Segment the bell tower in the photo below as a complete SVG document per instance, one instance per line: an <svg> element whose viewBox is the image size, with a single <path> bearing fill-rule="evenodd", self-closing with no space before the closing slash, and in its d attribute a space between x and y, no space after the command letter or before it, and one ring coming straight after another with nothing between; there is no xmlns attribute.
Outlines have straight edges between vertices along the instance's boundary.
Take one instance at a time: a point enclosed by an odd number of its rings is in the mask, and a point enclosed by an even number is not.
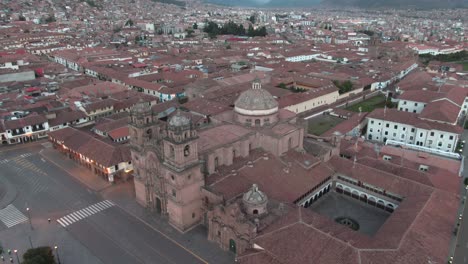
<svg viewBox="0 0 468 264"><path fill-rule="evenodd" d="M154 181L153 176L147 165L146 159L147 147L159 137L158 117L152 112L150 103L140 100L131 110L129 128L131 156L135 179L134 177L136 198L139 203L146 207L153 207L152 200L153 202Z"/></svg>
<svg viewBox="0 0 468 264"><path fill-rule="evenodd" d="M163 165L165 172L165 183L167 198L167 210L170 224L181 231L185 231L199 222L202 216L202 200L201 189L204 185L204 177L201 171L201 162L198 155L198 136L190 118L178 112L168 121L167 128L163 141L164 157Z"/></svg>

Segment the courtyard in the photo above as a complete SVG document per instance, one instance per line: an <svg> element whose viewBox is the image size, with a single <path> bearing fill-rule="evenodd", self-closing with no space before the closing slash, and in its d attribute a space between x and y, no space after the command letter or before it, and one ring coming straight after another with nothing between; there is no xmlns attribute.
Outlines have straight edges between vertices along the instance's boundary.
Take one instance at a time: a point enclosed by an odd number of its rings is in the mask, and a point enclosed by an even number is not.
<svg viewBox="0 0 468 264"><path fill-rule="evenodd" d="M390 215L390 213L376 207L364 203L352 198L332 191L327 194L311 205L309 209L326 216L357 231L370 236L374 235L384 223Z"/></svg>
<svg viewBox="0 0 468 264"><path fill-rule="evenodd" d="M345 120L338 117L333 116L329 115L321 115L308 120L308 133L316 136L320 136L321 135L330 129L334 127Z"/></svg>
<svg viewBox="0 0 468 264"><path fill-rule="evenodd" d="M386 100L385 96L381 94L378 95L370 98L356 104L350 106L345 109L351 111L356 112L372 112L374 109L379 108L384 108ZM390 107L393 105L389 104L386 106ZM390 99L387 100L390 101Z"/></svg>

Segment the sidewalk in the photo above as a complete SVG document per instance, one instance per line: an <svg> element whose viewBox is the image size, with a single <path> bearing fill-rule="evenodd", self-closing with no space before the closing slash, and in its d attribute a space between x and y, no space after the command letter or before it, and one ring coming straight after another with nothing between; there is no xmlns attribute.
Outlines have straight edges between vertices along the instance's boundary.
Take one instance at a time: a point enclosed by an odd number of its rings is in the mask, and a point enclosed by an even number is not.
<svg viewBox="0 0 468 264"><path fill-rule="evenodd" d="M112 184L104 180L97 175L93 174L91 171L72 160L68 158L61 153L57 151L52 148L48 148L40 151L40 155L60 168L64 170L76 179L94 191L99 192L113 185Z"/></svg>
<svg viewBox="0 0 468 264"><path fill-rule="evenodd" d="M134 193L133 182L129 180L129 182L119 184L105 190L101 193L104 199L112 200L117 206L129 214L132 215L141 221L150 226L156 231L162 234L175 243L179 244L188 249L205 260L209 263L218 264L229 264L234 263L234 254L223 250L215 243L208 241L206 228L200 225L185 233L181 233L168 224L167 219L156 213L149 212L143 207L136 202Z"/></svg>

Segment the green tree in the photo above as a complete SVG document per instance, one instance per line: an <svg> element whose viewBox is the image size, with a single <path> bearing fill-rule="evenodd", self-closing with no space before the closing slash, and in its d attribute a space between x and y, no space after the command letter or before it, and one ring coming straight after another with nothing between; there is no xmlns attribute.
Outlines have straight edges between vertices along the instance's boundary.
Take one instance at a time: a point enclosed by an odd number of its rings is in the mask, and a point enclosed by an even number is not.
<svg viewBox="0 0 468 264"><path fill-rule="evenodd" d="M55 258L51 247L37 247L39 248L34 248L27 250L23 256L23 260L22 264L56 264Z"/></svg>
<svg viewBox="0 0 468 264"><path fill-rule="evenodd" d="M55 17L52 13L50 16L45 19L45 23L51 23L56 21Z"/></svg>
<svg viewBox="0 0 468 264"><path fill-rule="evenodd" d="M195 31L196 30L198 29L198 24L195 22L192 27Z"/></svg>
<svg viewBox="0 0 468 264"><path fill-rule="evenodd" d="M131 28L134 24L134 21L133 23L132 19L129 19L125 24L125 26L130 26Z"/></svg>
<svg viewBox="0 0 468 264"><path fill-rule="evenodd" d="M257 23L256 22L256 16L255 15L251 15L249 19L249 21L253 24Z"/></svg>
<svg viewBox="0 0 468 264"><path fill-rule="evenodd" d="M26 21L26 18L22 15L19 16L19 21Z"/></svg>
<svg viewBox="0 0 468 264"><path fill-rule="evenodd" d="M287 88L286 84L281 82L278 86L278 87L283 89L287 89Z"/></svg>

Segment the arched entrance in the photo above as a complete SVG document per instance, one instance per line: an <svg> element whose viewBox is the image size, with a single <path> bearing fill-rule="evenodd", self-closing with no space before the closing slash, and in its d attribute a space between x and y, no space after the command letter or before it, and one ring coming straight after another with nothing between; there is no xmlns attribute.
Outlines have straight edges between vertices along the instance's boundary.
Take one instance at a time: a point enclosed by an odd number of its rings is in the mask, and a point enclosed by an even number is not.
<svg viewBox="0 0 468 264"><path fill-rule="evenodd" d="M156 212L160 214L162 210L161 201L159 198L156 198Z"/></svg>
<svg viewBox="0 0 468 264"><path fill-rule="evenodd" d="M236 253L236 244L234 240L232 239L230 239L229 242L229 250L234 253Z"/></svg>

